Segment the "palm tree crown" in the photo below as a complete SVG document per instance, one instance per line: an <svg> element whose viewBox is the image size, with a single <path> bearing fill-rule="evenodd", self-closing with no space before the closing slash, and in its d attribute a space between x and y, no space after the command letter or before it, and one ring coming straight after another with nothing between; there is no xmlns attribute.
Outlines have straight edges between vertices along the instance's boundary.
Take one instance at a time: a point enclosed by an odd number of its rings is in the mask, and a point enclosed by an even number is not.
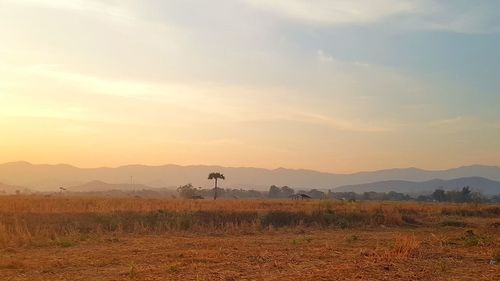
<svg viewBox="0 0 500 281"><path fill-rule="evenodd" d="M218 199L217 198L217 185L218 179L220 179L225 180L225 176L221 173L217 172L213 172L208 175L208 179L211 180L213 179L214 181L215 186L214 187L214 200Z"/></svg>

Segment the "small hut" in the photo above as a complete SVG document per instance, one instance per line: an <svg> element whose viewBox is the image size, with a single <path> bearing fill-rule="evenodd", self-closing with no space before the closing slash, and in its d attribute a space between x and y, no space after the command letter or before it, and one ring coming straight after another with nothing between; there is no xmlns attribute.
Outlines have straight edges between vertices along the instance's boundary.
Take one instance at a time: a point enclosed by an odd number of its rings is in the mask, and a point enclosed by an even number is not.
<svg viewBox="0 0 500 281"><path fill-rule="evenodd" d="M312 199L312 197L304 193L297 193L299 194L294 194L289 197L293 200L303 200Z"/></svg>

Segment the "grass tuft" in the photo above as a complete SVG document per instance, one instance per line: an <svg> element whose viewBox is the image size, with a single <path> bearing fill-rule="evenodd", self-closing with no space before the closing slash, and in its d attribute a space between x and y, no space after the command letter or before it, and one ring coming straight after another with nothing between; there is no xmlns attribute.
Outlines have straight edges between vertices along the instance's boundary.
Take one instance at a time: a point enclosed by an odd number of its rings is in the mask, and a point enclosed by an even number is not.
<svg viewBox="0 0 500 281"><path fill-rule="evenodd" d="M475 234L472 230L467 230L463 235L457 238L453 238L449 240L449 244L455 244L467 246L485 246L492 245L494 240L487 236Z"/></svg>
<svg viewBox="0 0 500 281"><path fill-rule="evenodd" d="M452 220L442 220L444 221L440 222L440 226L447 227L457 227L461 228L469 226L468 225L468 224L462 221Z"/></svg>

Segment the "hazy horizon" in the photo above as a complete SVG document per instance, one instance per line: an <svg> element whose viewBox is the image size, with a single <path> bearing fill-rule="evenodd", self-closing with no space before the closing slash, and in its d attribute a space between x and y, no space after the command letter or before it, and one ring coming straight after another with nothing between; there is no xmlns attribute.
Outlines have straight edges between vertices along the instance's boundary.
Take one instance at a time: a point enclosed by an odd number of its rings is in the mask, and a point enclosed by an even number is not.
<svg viewBox="0 0 500 281"><path fill-rule="evenodd" d="M219 172L225 175L225 180L220 183L220 187L232 189L246 189L267 190L271 185L284 186L300 189L320 189L325 190L341 187L350 188L356 186L363 189L376 187L393 189L392 191L410 190L419 191L419 186L428 191L443 185L451 189L463 186L471 186L473 190L479 190L483 193L491 195L500 192L500 166L474 166L460 167L444 170L426 170L410 168L406 168L371 171L360 171L356 173L331 173L312 170L278 169L265 169L253 167L229 167L204 165L182 166L170 164L158 166L130 165L115 167L81 168L65 164L61 165L33 164L26 162L12 162L0 165L0 185L12 193L15 188L24 187L36 192L58 190L62 186L74 191L90 191L116 189L127 189L137 184L144 190L169 187L174 189L187 183L200 187L209 188L213 185L213 181L207 179L207 175L214 172Z"/></svg>
<svg viewBox="0 0 500 281"><path fill-rule="evenodd" d="M34 163L67 163L80 167L114 167L135 163L147 165L210 165L216 162L219 166L304 169L334 173L348 173L410 167L432 170L440 170L477 164L500 166L500 52L500 19L495 12L500 10L500 2L484 1L382 0L378 1L228 0L212 1L0 0L0 163L24 160Z"/></svg>
<svg viewBox="0 0 500 281"><path fill-rule="evenodd" d="M15 164L23 164L23 163L36 166L43 165L56 166L61 165L65 165L81 169L117 168L131 166L159 167L166 166L193 167L210 167L233 168L240 168L259 169L270 170L270 171L282 169L291 170L300 170L332 174L345 175L368 172L375 172L389 170L398 170L415 169L425 171L445 171L455 169L471 167L500 167L499 165L492 165L474 164L454 166L441 169L429 169L421 167L390 167L373 170L363 170L348 172L326 171L315 169L294 168L286 167L272 167L270 168L254 166L228 166L216 164L185 164L185 165L173 163L154 164L134 163L128 163L120 165L112 166L99 165L93 166L82 166L69 163L38 163L22 160L16 161L0 162L0 165Z"/></svg>

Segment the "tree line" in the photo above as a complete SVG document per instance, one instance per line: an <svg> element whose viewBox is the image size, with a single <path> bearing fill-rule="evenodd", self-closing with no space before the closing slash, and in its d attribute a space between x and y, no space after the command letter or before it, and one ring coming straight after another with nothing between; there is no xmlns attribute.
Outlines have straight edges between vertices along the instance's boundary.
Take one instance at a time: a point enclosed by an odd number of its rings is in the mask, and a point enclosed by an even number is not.
<svg viewBox="0 0 500 281"><path fill-rule="evenodd" d="M454 202L458 203L473 202L485 202L500 203L500 194L492 197L486 197L478 192L473 192L469 186L464 187L460 190L450 190L446 191L442 188L438 188L432 193L425 195L411 196L407 194L393 191L387 192L375 192L373 191L360 193L350 192L333 192L329 190L325 192L317 189L304 190L302 189L296 190L287 186L280 186L273 185L269 187L268 191L261 191L252 189L216 188L207 189L199 187L195 187L191 184L186 184L177 188L177 192L181 198L193 199L210 198L217 196L221 198L246 199L254 198L285 199L290 198L294 195L301 194L307 195L313 199L334 199L346 201L411 201L434 202Z"/></svg>

